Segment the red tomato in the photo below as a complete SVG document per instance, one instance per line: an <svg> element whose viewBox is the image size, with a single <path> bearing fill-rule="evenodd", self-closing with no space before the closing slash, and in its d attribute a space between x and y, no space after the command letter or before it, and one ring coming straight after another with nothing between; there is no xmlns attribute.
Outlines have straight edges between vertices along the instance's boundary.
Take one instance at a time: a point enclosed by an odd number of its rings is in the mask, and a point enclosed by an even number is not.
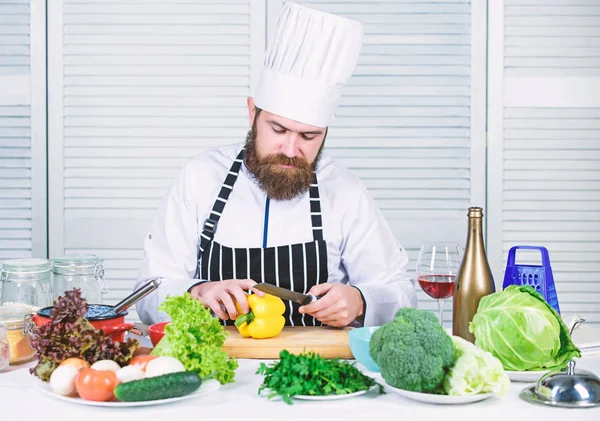
<svg viewBox="0 0 600 421"><path fill-rule="evenodd" d="M157 356L147 355L136 355L138 356L134 356L129 362L128 365L136 365L138 366L145 372L147 364L152 360L156 358L157 358Z"/></svg>
<svg viewBox="0 0 600 421"><path fill-rule="evenodd" d="M114 389L120 383L115 372L106 370L102 371L96 370L89 368L82 368L79 372L75 379L75 388L79 396L83 399L93 401L108 401L114 398Z"/></svg>

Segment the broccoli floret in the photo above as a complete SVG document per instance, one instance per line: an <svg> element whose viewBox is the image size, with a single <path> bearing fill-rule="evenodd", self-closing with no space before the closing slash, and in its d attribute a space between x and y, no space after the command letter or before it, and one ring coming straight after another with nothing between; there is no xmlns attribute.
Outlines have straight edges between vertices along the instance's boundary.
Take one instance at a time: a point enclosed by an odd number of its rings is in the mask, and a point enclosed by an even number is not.
<svg viewBox="0 0 600 421"><path fill-rule="evenodd" d="M398 311L393 320L381 326L373 335L370 342L370 354L381 370L382 377L391 386L410 391L431 393L439 390L447 370L452 366L454 359L454 351L452 339L445 331L433 313L413 308L403 308Z"/></svg>

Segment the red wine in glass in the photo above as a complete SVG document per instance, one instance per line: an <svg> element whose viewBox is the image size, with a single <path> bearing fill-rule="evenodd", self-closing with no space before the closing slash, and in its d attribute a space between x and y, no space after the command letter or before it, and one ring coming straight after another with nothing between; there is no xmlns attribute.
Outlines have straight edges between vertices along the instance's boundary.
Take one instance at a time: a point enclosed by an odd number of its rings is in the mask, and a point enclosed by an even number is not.
<svg viewBox="0 0 600 421"><path fill-rule="evenodd" d="M439 275L433 274L435 275L421 275L418 279L419 284L426 294L435 299L440 300L449 298L453 296L456 275L439 274Z"/></svg>

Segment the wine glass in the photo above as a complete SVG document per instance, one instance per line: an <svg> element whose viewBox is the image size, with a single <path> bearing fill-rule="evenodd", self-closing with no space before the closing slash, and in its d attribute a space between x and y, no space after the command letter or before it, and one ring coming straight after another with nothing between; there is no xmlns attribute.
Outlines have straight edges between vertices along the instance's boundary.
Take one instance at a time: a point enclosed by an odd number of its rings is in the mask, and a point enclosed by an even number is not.
<svg viewBox="0 0 600 421"><path fill-rule="evenodd" d="M421 246L417 262L416 273L419 284L425 293L438 301L439 319L443 327L443 318L444 300L453 296L455 281L461 262L461 250L459 245L455 243L426 243Z"/></svg>

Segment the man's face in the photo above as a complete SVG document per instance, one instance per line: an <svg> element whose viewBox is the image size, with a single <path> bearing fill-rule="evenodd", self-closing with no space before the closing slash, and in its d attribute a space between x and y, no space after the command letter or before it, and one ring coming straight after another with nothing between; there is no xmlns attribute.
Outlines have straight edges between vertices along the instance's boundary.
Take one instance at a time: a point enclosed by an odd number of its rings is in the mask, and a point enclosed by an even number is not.
<svg viewBox="0 0 600 421"><path fill-rule="evenodd" d="M245 158L245 164L255 176L259 184L269 197L276 200L290 200L306 192L313 177L312 173L316 167L323 146L326 133L326 129L300 123L262 110L256 117L255 106L250 98L248 104L252 128L248 134Z"/></svg>

